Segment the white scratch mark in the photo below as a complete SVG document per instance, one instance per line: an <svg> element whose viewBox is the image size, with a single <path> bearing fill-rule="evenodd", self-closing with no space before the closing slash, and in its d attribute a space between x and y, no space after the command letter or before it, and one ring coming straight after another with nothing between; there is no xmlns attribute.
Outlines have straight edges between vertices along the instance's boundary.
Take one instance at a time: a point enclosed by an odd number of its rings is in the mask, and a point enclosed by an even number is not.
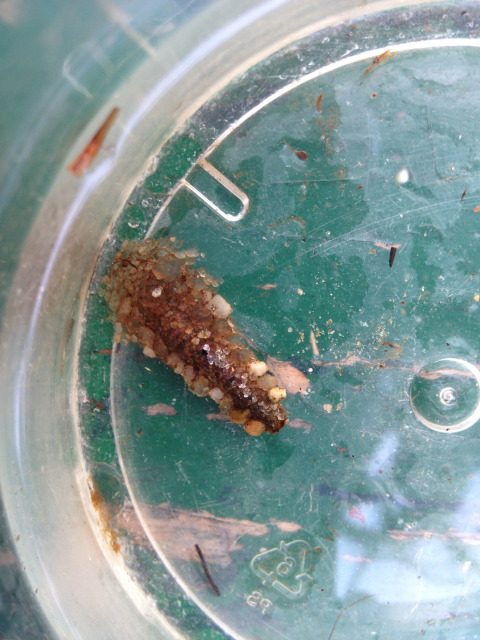
<svg viewBox="0 0 480 640"><path fill-rule="evenodd" d="M311 513L313 512L313 498L314 484L312 483L310 484L309 497L309 507L308 512Z"/></svg>
<svg viewBox="0 0 480 640"><path fill-rule="evenodd" d="M79 81L75 77L72 73L71 68L71 59L69 55L65 60L62 67L62 75L73 88L80 93L90 100L93 96L89 90Z"/></svg>
<svg viewBox="0 0 480 640"><path fill-rule="evenodd" d="M157 54L155 50L143 36L135 29L130 24L132 18L115 4L109 0L97 0L110 20L118 25L128 38L129 38L143 50L153 59L157 59Z"/></svg>

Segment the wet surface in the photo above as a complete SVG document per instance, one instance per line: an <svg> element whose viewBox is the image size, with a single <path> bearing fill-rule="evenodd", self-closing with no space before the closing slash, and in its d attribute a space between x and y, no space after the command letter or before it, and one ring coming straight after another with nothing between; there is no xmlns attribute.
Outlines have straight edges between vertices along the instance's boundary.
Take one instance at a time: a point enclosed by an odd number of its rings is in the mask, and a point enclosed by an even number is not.
<svg viewBox="0 0 480 640"><path fill-rule="evenodd" d="M251 439L224 420L210 400L189 395L180 379L159 362L144 357L135 345L116 345L112 356L110 414L121 471L146 538L181 585L214 618L238 637L316 638L321 627L326 638L361 638L407 638L474 638L478 619L479 561L478 384L480 289L477 254L480 231L478 172L480 85L477 47L431 45L374 52L342 62L328 72L314 72L255 109L213 148L202 147L202 117L171 143L143 188L152 188L150 227L136 208L126 209L117 228L118 238L172 235L201 252L200 264L222 282L218 291L232 304L234 321L263 359L283 363L301 386L284 401L292 421L278 435ZM172 172L172 158L189 158L172 198L158 202L152 184L163 190ZM207 550L222 598L213 595L198 566L194 544ZM242 206L230 183L248 196L248 212L234 222L217 210L234 217ZM192 163L202 152L227 181ZM161 405L175 410L146 413L145 407ZM113 249L108 246L99 270L106 269ZM97 298L97 321L109 322ZM133 531L119 518L127 540Z"/></svg>

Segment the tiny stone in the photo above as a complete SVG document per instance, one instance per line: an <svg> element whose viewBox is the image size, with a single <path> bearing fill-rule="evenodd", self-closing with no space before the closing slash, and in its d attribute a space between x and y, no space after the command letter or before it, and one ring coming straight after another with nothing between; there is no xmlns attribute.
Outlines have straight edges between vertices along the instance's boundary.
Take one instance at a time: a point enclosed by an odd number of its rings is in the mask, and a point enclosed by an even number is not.
<svg viewBox="0 0 480 640"><path fill-rule="evenodd" d="M217 403L222 399L224 395L222 391L217 387L215 387L209 391L209 395L211 399Z"/></svg>
<svg viewBox="0 0 480 640"><path fill-rule="evenodd" d="M268 398L274 402L278 402L283 399L287 396L286 390L279 387L272 387L268 392Z"/></svg>
<svg viewBox="0 0 480 640"><path fill-rule="evenodd" d="M249 410L248 409L244 410L232 409L229 412L229 417L232 422L236 424L245 424L246 420L247 419L249 414Z"/></svg>
<svg viewBox="0 0 480 640"><path fill-rule="evenodd" d="M210 307L213 313L217 318L225 319L232 313L232 308L230 304L220 295L216 294L212 299L210 303Z"/></svg>
<svg viewBox="0 0 480 640"><path fill-rule="evenodd" d="M249 370L250 374L256 377L260 377L262 376L267 372L268 368L266 363L262 361L252 361L249 366Z"/></svg>
<svg viewBox="0 0 480 640"><path fill-rule="evenodd" d="M258 436L262 434L265 430L265 426L263 422L256 420L248 420L245 424L244 429L247 434L251 436Z"/></svg>

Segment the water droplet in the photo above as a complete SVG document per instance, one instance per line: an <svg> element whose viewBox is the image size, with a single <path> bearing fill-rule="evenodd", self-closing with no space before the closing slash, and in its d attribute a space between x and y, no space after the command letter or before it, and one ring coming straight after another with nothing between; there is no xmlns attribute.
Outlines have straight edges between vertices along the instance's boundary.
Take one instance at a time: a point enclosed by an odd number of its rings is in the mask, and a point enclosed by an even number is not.
<svg viewBox="0 0 480 640"><path fill-rule="evenodd" d="M410 387L410 400L412 409L417 419L423 424L432 430L448 433L458 432L467 429L480 421L480 370L473 364L463 359L455 358L442 358L429 363L419 370L412 380Z"/></svg>

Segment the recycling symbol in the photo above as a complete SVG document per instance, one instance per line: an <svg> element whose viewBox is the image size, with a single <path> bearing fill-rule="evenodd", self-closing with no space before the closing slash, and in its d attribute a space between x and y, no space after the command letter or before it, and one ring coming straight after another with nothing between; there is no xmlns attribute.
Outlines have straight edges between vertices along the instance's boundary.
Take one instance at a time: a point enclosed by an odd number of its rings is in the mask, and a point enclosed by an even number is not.
<svg viewBox="0 0 480 640"><path fill-rule="evenodd" d="M288 543L281 541L278 546L261 552L252 559L250 565L254 573L261 579L263 584L270 586L288 599L294 600L302 598L306 593L313 580L312 574L314 554L310 545L305 540L296 540Z"/></svg>

